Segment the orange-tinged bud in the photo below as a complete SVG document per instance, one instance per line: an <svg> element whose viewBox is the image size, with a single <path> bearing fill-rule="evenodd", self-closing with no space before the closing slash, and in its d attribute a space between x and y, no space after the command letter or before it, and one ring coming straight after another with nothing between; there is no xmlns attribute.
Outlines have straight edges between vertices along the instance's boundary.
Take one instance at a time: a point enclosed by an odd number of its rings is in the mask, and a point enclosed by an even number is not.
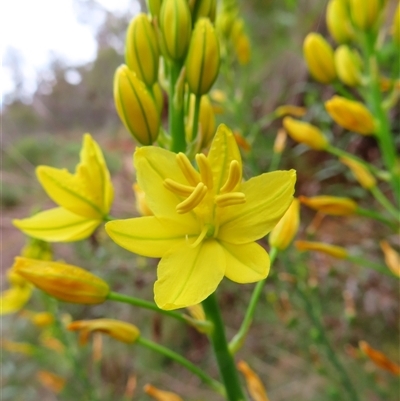
<svg viewBox="0 0 400 401"><path fill-rule="evenodd" d="M135 192L136 207L137 211L143 216L151 216L154 214L153 213L148 206L148 205L145 198L145 194L144 192L136 182L133 186L134 194Z"/></svg>
<svg viewBox="0 0 400 401"><path fill-rule="evenodd" d="M313 125L302 121L296 120L290 117L285 117L283 120L283 125L285 129L291 138L299 143L303 143L315 150L321 150L325 149L328 145L328 141L320 129Z"/></svg>
<svg viewBox="0 0 400 401"><path fill-rule="evenodd" d="M300 196L299 198L300 202L313 209L326 214L333 215L341 216L350 215L354 214L358 207L356 202L349 198L342 197L326 196L322 195L309 198L310 197Z"/></svg>
<svg viewBox="0 0 400 401"><path fill-rule="evenodd" d="M219 71L220 59L219 42L214 28L208 18L202 18L197 21L191 39L189 49L185 64L186 68L186 79L191 92L198 96L208 93L216 79Z"/></svg>
<svg viewBox="0 0 400 401"><path fill-rule="evenodd" d="M140 337L140 332L137 327L129 323L112 319L96 319L92 320L86 320L74 321L67 326L67 329L71 331L80 331L80 343L83 345L87 343L89 336L92 332L98 332L106 334L121 342L128 343L134 343Z"/></svg>
<svg viewBox="0 0 400 401"><path fill-rule="evenodd" d="M208 18L211 22L215 22L217 1L215 0L196 0L195 3L193 13L193 20L194 22L198 20L203 17Z"/></svg>
<svg viewBox="0 0 400 401"><path fill-rule="evenodd" d="M160 12L160 28L165 51L167 57L174 61L180 61L185 57L189 44L192 31L192 23L190 10L187 0L163 0Z"/></svg>
<svg viewBox="0 0 400 401"><path fill-rule="evenodd" d="M291 205L278 223L275 227L271 232L269 236L269 243L271 247L275 247L279 250L283 250L287 248L297 233L299 226L299 213L300 203L298 199L294 198Z"/></svg>
<svg viewBox="0 0 400 401"><path fill-rule="evenodd" d="M283 152L285 148L287 139L287 134L285 130L281 128L280 130L279 128L277 135L275 139L273 148L273 152L279 154Z"/></svg>
<svg viewBox="0 0 400 401"><path fill-rule="evenodd" d="M238 361L237 366L238 370L242 373L245 379L247 388L252 400L257 401L269 401L266 390L259 377L249 366L246 362L242 361Z"/></svg>
<svg viewBox="0 0 400 401"><path fill-rule="evenodd" d="M386 240L381 240L380 243L381 248L384 254L385 263L392 273L398 277L400 277L400 254L394 250Z"/></svg>
<svg viewBox="0 0 400 401"><path fill-rule="evenodd" d="M349 167L352 172L357 180L363 188L369 189L376 186L376 180L374 176L370 173L364 165L360 163L353 159L345 157L341 157L339 160L344 164Z"/></svg>
<svg viewBox="0 0 400 401"><path fill-rule="evenodd" d="M349 130L365 135L372 135L375 131L375 124L373 116L369 110L365 106L365 105L357 101L349 100L343 97L338 96L334 96L324 104L328 113L336 123Z"/></svg>
<svg viewBox="0 0 400 401"><path fill-rule="evenodd" d="M395 375L400 375L400 366L392 361L385 355L379 351L373 348L365 341L360 341L359 346L365 355L376 365L381 368L390 372Z"/></svg>
<svg viewBox="0 0 400 401"><path fill-rule="evenodd" d="M183 401L181 397L174 393L157 389L157 388L149 384L148 384L144 386L144 391L153 398L158 401Z"/></svg>
<svg viewBox="0 0 400 401"><path fill-rule="evenodd" d="M134 72L130 71L126 65L122 65L116 71L114 78L114 100L118 114L125 126L135 139L142 145L151 145L157 138L159 132L160 122L160 114L155 101L143 82L138 78Z"/></svg>
<svg viewBox="0 0 400 401"><path fill-rule="evenodd" d="M362 30L368 30L374 27L375 24L379 18L382 11L383 11L384 5L382 0L349 0L350 6L350 11L353 23L357 27Z"/></svg>
<svg viewBox="0 0 400 401"><path fill-rule="evenodd" d="M64 378L51 372L43 370L41 370L37 372L37 377L41 384L50 390L55 393L60 393L63 389L65 387L66 381Z"/></svg>
<svg viewBox="0 0 400 401"><path fill-rule="evenodd" d="M347 0L330 0L327 7L326 16L326 21L327 25L330 35L334 38L337 43L344 43L350 41L354 36L354 30L351 23L348 7Z"/></svg>
<svg viewBox="0 0 400 401"><path fill-rule="evenodd" d="M337 74L340 80L345 84L349 86L357 86L361 84L361 60L359 55L356 51L351 49L346 45L340 45L336 50L334 54L334 58Z"/></svg>
<svg viewBox="0 0 400 401"><path fill-rule="evenodd" d="M146 14L140 13L133 18L129 25L127 32L125 46L125 60L128 67L136 73L137 77L149 87L151 87L157 80L158 75L159 55L156 33Z"/></svg>
<svg viewBox="0 0 400 401"><path fill-rule="evenodd" d="M79 267L58 262L44 261L20 257L16 257L13 270L40 289L52 296L63 301L75 303L90 304L96 304L104 302L110 290L108 284L98 277Z"/></svg>
<svg viewBox="0 0 400 401"><path fill-rule="evenodd" d="M329 44L320 34L314 33L309 33L304 41L303 48L304 57L310 72L314 79L323 84L327 84L333 81L336 77L336 72L334 62L334 55L332 47Z"/></svg>
<svg viewBox="0 0 400 401"><path fill-rule="evenodd" d="M284 105L277 107L274 112L277 118L278 117L283 117L289 115L296 117L300 117L304 116L307 112L307 108L291 105Z"/></svg>
<svg viewBox="0 0 400 401"><path fill-rule="evenodd" d="M339 259L345 259L349 256L347 250L342 247L320 242L302 241L295 241L296 248L300 251L314 251L321 252Z"/></svg>

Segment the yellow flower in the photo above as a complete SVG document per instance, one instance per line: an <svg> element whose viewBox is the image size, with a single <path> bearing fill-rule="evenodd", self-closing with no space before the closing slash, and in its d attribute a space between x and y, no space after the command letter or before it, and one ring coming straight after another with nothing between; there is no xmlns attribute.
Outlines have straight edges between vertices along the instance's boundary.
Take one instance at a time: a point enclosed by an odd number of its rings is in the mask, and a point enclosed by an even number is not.
<svg viewBox="0 0 400 401"><path fill-rule="evenodd" d="M321 212L326 214L333 215L341 216L354 214L358 207L356 202L349 198L342 197L326 196L322 195L309 198L304 196L299 197L300 202L313 209Z"/></svg>
<svg viewBox="0 0 400 401"><path fill-rule="evenodd" d="M337 43L344 43L350 41L354 36L354 30L351 23L348 7L348 0L330 0L327 6L326 17L326 21L327 25L330 35L334 38Z"/></svg>
<svg viewBox="0 0 400 401"><path fill-rule="evenodd" d="M265 250L254 242L267 234L277 223L290 205L294 191L295 171L280 171L259 175L242 184L242 165L240 153L232 132L224 125L220 125L212 143L207 158L203 153L196 156L199 173L191 164L188 158L182 153L177 154L157 147L145 147L137 149L134 157L138 182L145 193L148 204L155 216L108 222L106 230L112 239L121 246L131 251L145 256L161 258L158 268L158 278L154 287L156 304L163 309L175 309L197 304L213 293L224 276L238 283L246 283L258 281L266 277L269 269L269 257Z"/></svg>
<svg viewBox="0 0 400 401"><path fill-rule="evenodd" d="M71 174L65 169L58 169L47 166L39 166L36 170L37 177L50 198L60 206L37 214L29 218L13 221L14 225L29 236L51 242L67 242L80 240L89 237L106 217L110 210L114 194L113 188L108 170L100 148L89 134L85 134L80 155L81 162L77 165L75 174Z"/></svg>
<svg viewBox="0 0 400 401"><path fill-rule="evenodd" d="M364 188L369 189L376 186L376 180L374 176L368 171L366 167L360 163L353 159L346 157L341 157L339 160L344 164L349 167L352 172L360 184Z"/></svg>
<svg viewBox="0 0 400 401"><path fill-rule="evenodd" d="M390 372L395 375L400 376L400 366L392 361L385 355L381 352L373 348L365 341L360 341L359 346L366 356L376 365L381 368Z"/></svg>
<svg viewBox="0 0 400 401"><path fill-rule="evenodd" d="M137 327L129 323L113 319L105 319L83 320L71 322L66 328L71 331L80 331L80 342L82 345L87 343L89 336L92 332L98 332L106 334L121 342L128 343L133 343L140 337L140 332Z"/></svg>
<svg viewBox="0 0 400 401"><path fill-rule="evenodd" d="M332 47L329 44L320 34L314 33L309 33L304 41L303 48L304 57L310 72L314 79L323 84L327 84L333 81L336 77L336 72L334 62L334 55Z"/></svg>
<svg viewBox="0 0 400 401"><path fill-rule="evenodd" d="M148 87L152 87L157 80L158 77L159 53L156 34L153 26L150 22L146 14L142 13L138 13L133 19L129 25L127 32L125 47L125 60L128 67L135 72L138 78L145 83Z"/></svg>
<svg viewBox="0 0 400 401"><path fill-rule="evenodd" d="M340 45L335 51L334 56L335 66L340 80L345 84L349 86L357 86L361 84L361 60L359 54L354 50L345 45Z"/></svg>
<svg viewBox="0 0 400 401"><path fill-rule="evenodd" d="M13 270L9 269L7 273L7 277L10 284L11 284L11 288L0 293L0 315L2 315L14 313L22 309L29 300L32 294L33 286L21 276L14 272Z"/></svg>
<svg viewBox="0 0 400 401"><path fill-rule="evenodd" d="M380 243L381 248L384 254L385 262L388 267L391 271L392 273L398 277L400 277L400 254L393 249L387 241L383 240Z"/></svg>
<svg viewBox="0 0 400 401"><path fill-rule="evenodd" d="M345 259L348 257L348 253L346 249L342 247L320 242L302 241L295 241L296 248L300 251L315 251L324 253L339 259Z"/></svg>
<svg viewBox="0 0 400 401"><path fill-rule="evenodd" d="M336 123L349 130L365 135L372 135L375 131L375 125L373 116L369 110L361 103L357 101L349 100L343 97L338 96L334 96L324 104L328 113Z"/></svg>
<svg viewBox="0 0 400 401"><path fill-rule="evenodd" d="M119 116L126 128L139 143L145 145L151 145L157 138L159 133L160 123L160 114L159 106L144 83L126 65L122 65L115 71L114 82L114 99L116 108Z"/></svg>
<svg viewBox="0 0 400 401"><path fill-rule="evenodd" d="M246 382L247 388L251 397L253 401L269 401L266 390L259 377L249 366L245 361L239 361L237 365L239 371L244 375Z"/></svg>
<svg viewBox="0 0 400 401"><path fill-rule="evenodd" d="M271 247L275 247L279 250L283 250L287 248L297 233L299 225L299 212L300 204L299 200L295 198L289 208L281 219L271 232L269 236L269 243Z"/></svg>
<svg viewBox="0 0 400 401"><path fill-rule="evenodd" d="M153 398L158 401L183 401L181 397L174 393L157 389L157 388L149 384L148 384L144 386L144 391Z"/></svg>
<svg viewBox="0 0 400 401"><path fill-rule="evenodd" d="M320 129L313 125L302 121L296 120L290 117L285 117L283 120L283 125L290 137L297 142L306 144L306 145L315 150L321 150L325 149L328 145L328 141Z"/></svg>
<svg viewBox="0 0 400 401"><path fill-rule="evenodd" d="M20 257L16 257L12 270L22 277L50 295L63 301L75 303L90 304L95 304L104 302L109 292L109 287L107 283L98 277L79 267L58 262L44 261L31 259Z"/></svg>

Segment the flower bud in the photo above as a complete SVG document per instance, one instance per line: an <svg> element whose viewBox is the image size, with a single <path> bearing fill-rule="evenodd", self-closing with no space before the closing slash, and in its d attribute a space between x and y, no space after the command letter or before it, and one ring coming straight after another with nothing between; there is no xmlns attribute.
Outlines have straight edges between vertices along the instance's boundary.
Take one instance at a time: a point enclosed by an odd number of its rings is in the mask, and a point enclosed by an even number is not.
<svg viewBox="0 0 400 401"><path fill-rule="evenodd" d="M215 31L209 19L202 18L197 22L193 32L185 64L186 68L186 78L190 91L197 96L203 95L209 92L218 75L220 62L219 42Z"/></svg>
<svg viewBox="0 0 400 401"><path fill-rule="evenodd" d="M303 241L296 241L295 244L296 248L300 251L314 251L321 252L339 259L345 259L348 257L348 253L346 249L342 247L319 242Z"/></svg>
<svg viewBox="0 0 400 401"><path fill-rule="evenodd" d="M164 44L165 51L167 57L174 61L180 61L185 57L189 44L192 31L192 26L191 15L187 0L163 0L160 12L160 28Z"/></svg>
<svg viewBox="0 0 400 401"><path fill-rule="evenodd" d="M161 88L161 86L157 81L153 86L152 91L153 97L155 101L159 115L161 115L163 108L164 100L163 96L163 92Z"/></svg>
<svg viewBox="0 0 400 401"><path fill-rule="evenodd" d="M274 143L273 148L273 152L277 154L281 154L284 150L286 145L287 138L287 134L285 130L282 128L280 129L279 129L276 137Z"/></svg>
<svg viewBox="0 0 400 401"><path fill-rule="evenodd" d="M357 209L357 203L349 198L329 196L317 196L309 198L304 196L299 197L300 202L313 209L326 214L333 215L342 216L354 214Z"/></svg>
<svg viewBox="0 0 400 401"><path fill-rule="evenodd" d="M328 29L330 34L337 43L344 43L350 41L354 36L354 30L351 21L348 8L347 0L330 0L327 7L326 16L326 21Z"/></svg>
<svg viewBox="0 0 400 401"><path fill-rule="evenodd" d="M80 344L83 345L87 343L89 336L92 332L100 332L108 335L119 341L126 343L134 343L140 337L140 332L137 327L129 323L112 319L96 319L92 320L86 320L74 321L67 326L67 329L71 331L80 331Z"/></svg>
<svg viewBox="0 0 400 401"><path fill-rule="evenodd" d="M315 126L306 122L296 120L290 117L285 117L283 120L283 125L290 137L297 142L306 144L306 145L315 150L321 150L326 148L328 144L328 140L321 131Z"/></svg>
<svg viewBox="0 0 400 401"><path fill-rule="evenodd" d="M359 346L362 351L373 363L379 367L392 373L398 376L400 375L400 366L393 362L385 355L379 351L373 348L365 341L360 341Z"/></svg>
<svg viewBox="0 0 400 401"><path fill-rule="evenodd" d="M355 50L351 50L348 46L344 45L340 45L336 50L334 54L334 58L337 74L340 80L345 84L349 86L357 86L361 84L361 62L360 58L358 54Z"/></svg>
<svg viewBox="0 0 400 401"><path fill-rule="evenodd" d="M328 113L335 122L348 130L365 135L372 135L375 131L375 124L373 116L369 110L361 103L357 101L349 100L343 97L338 96L334 96L324 104Z"/></svg>
<svg viewBox="0 0 400 401"><path fill-rule="evenodd" d="M278 223L271 232L269 236L269 243L271 247L274 247L281 251L286 249L289 245L297 233L299 226L299 211L300 203L298 199L294 198L290 206L286 212Z"/></svg>
<svg viewBox="0 0 400 401"><path fill-rule="evenodd" d="M394 275L400 278L400 254L393 249L387 241L383 240L381 241L380 242L380 246L384 254L384 256L385 262L387 266Z"/></svg>
<svg viewBox="0 0 400 401"><path fill-rule="evenodd" d="M399 4L396 9L394 19L393 17L393 21L391 29L391 33L393 37L393 39L398 48L399 45L400 47L400 4Z"/></svg>
<svg viewBox="0 0 400 401"><path fill-rule="evenodd" d="M242 373L244 377L246 382L246 386L250 395L253 400L262 401L269 401L269 399L266 390L259 377L250 367L245 361L238 361L237 366L238 370Z"/></svg>
<svg viewBox="0 0 400 401"><path fill-rule="evenodd" d="M174 393L167 391L160 390L153 386L149 384L148 384L144 386L144 390L146 394L158 401L183 401L181 397Z"/></svg>
<svg viewBox="0 0 400 401"><path fill-rule="evenodd" d="M304 116L307 112L307 110L305 107L301 107L292 105L284 105L277 107L274 112L275 116L278 117L283 117L287 115L290 115L296 117L300 117Z"/></svg>
<svg viewBox="0 0 400 401"><path fill-rule="evenodd" d="M116 71L114 79L114 99L118 114L125 126L135 139L143 145L151 145L157 138L159 132L160 122L160 116L155 101L143 82L138 78L134 72L130 71L126 65L122 65Z"/></svg>
<svg viewBox="0 0 400 401"><path fill-rule="evenodd" d="M25 279L33 284L40 289L52 296L60 300L68 302L86 304L96 304L104 302L110 290L108 285L105 281L85 270L76 266L58 262L45 261L30 259L16 256L13 270Z"/></svg>
<svg viewBox="0 0 400 401"><path fill-rule="evenodd" d="M201 18L208 18L211 22L215 22L217 1L215 0L196 0L193 12L193 21L195 22Z"/></svg>
<svg viewBox="0 0 400 401"><path fill-rule="evenodd" d="M314 79L323 84L327 84L333 81L336 77L336 72L334 62L334 55L332 47L329 44L320 34L314 33L309 33L304 41L303 48L304 57L310 72Z"/></svg>
<svg viewBox="0 0 400 401"><path fill-rule="evenodd" d="M376 180L374 176L369 172L365 166L353 159L346 157L341 157L339 160L344 164L349 167L352 172L362 187L366 189L369 189L376 186Z"/></svg>
<svg viewBox="0 0 400 401"><path fill-rule="evenodd" d="M150 22L146 14L140 13L133 18L129 25L126 37L125 58L126 63L129 68L136 73L137 77L149 87L151 87L157 81L159 60L159 52L156 34L153 26Z"/></svg>
<svg viewBox="0 0 400 401"><path fill-rule="evenodd" d="M153 18L157 18L158 19L159 17L161 5L162 0L148 0L146 1L147 5L147 8Z"/></svg>
<svg viewBox="0 0 400 401"><path fill-rule="evenodd" d="M352 19L354 25L358 28L362 30L368 30L373 28L379 17L384 7L382 0L349 0L350 6L350 12Z"/></svg>
<svg viewBox="0 0 400 401"><path fill-rule="evenodd" d="M244 21L241 19L235 19L230 33L230 37L234 46L235 52L239 62L239 64L244 65L248 64L250 60L250 56L251 50L249 38L245 32L244 27Z"/></svg>

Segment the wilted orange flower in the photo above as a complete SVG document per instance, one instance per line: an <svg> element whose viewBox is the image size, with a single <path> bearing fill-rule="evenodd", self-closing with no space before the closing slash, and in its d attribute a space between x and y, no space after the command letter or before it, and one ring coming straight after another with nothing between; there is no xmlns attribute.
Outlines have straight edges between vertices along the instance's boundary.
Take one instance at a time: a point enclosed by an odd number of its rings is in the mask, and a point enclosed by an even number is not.
<svg viewBox="0 0 400 401"><path fill-rule="evenodd" d="M400 366L395 363L388 358L381 352L373 348L365 341L359 341L359 347L372 362L379 367L392 373L396 375L400 375Z"/></svg>

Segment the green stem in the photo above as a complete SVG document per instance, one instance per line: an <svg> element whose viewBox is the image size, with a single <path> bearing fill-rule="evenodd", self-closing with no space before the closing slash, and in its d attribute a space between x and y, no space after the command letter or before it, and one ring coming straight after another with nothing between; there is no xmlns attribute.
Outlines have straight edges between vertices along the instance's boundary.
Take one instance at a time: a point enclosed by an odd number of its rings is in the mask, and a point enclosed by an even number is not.
<svg viewBox="0 0 400 401"><path fill-rule="evenodd" d="M207 298L202 303L207 319L213 323L214 327L209 336L219 368L220 374L226 389L226 393L228 401L243 401L246 399L243 392L233 358L229 351L226 339L224 327L218 304L214 293Z"/></svg>
<svg viewBox="0 0 400 401"><path fill-rule="evenodd" d="M381 222L388 226L393 230L396 230L396 225L391 221L386 218L380 214L372 210L367 209L359 207L358 207L356 211L357 215L368 217Z"/></svg>
<svg viewBox="0 0 400 401"><path fill-rule="evenodd" d="M364 267L372 269L380 273L393 277L393 275L388 268L380 264L375 263L357 256L348 256L347 259L348 260L362 267Z"/></svg>
<svg viewBox="0 0 400 401"><path fill-rule="evenodd" d="M172 139L171 148L172 151L177 153L186 151L186 143L184 123L184 116L183 97L180 93L176 93L180 90L177 85L181 68L180 63L171 63L170 68L169 102L168 105L169 133Z"/></svg>
<svg viewBox="0 0 400 401"><path fill-rule="evenodd" d="M337 92L347 98L353 100L355 99L354 95L345 88L340 81L335 81L337 82L333 82L332 84L336 91Z"/></svg>
<svg viewBox="0 0 400 401"><path fill-rule="evenodd" d="M196 139L198 131L199 117L200 111L201 95L199 96L195 95L195 100L194 111L193 120L192 133L191 140L193 141Z"/></svg>
<svg viewBox="0 0 400 401"><path fill-rule="evenodd" d="M139 337L135 344L138 344L143 346L167 357L175 361L185 367L190 371L199 377L202 381L208 385L220 394L223 395L225 394L222 384L208 376L205 372L196 366L188 360L180 355L169 349L163 346L145 338Z"/></svg>
<svg viewBox="0 0 400 401"><path fill-rule="evenodd" d="M400 219L400 211L397 210L390 202L377 186L376 185L368 189L372 194L375 198L398 222Z"/></svg>
<svg viewBox="0 0 400 401"><path fill-rule="evenodd" d="M114 292L110 292L106 299L118 302L125 303L143 308L152 310L164 315L168 316L183 322L188 323L184 316L176 312L164 310L157 307L154 303L137 298L132 297Z"/></svg>
<svg viewBox="0 0 400 401"><path fill-rule="evenodd" d="M277 170L278 166L279 166L282 155L282 152L276 153L277 152L273 152L270 164L269 171L273 171Z"/></svg>
<svg viewBox="0 0 400 401"><path fill-rule="evenodd" d="M266 279L264 279L257 283L254 289L242 323L239 330L230 342L229 345L229 349L232 354L236 353L242 346L248 331L252 323L255 310L262 292ZM276 248L272 248L270 252L270 261L271 267L275 260L278 253L278 251Z"/></svg>

